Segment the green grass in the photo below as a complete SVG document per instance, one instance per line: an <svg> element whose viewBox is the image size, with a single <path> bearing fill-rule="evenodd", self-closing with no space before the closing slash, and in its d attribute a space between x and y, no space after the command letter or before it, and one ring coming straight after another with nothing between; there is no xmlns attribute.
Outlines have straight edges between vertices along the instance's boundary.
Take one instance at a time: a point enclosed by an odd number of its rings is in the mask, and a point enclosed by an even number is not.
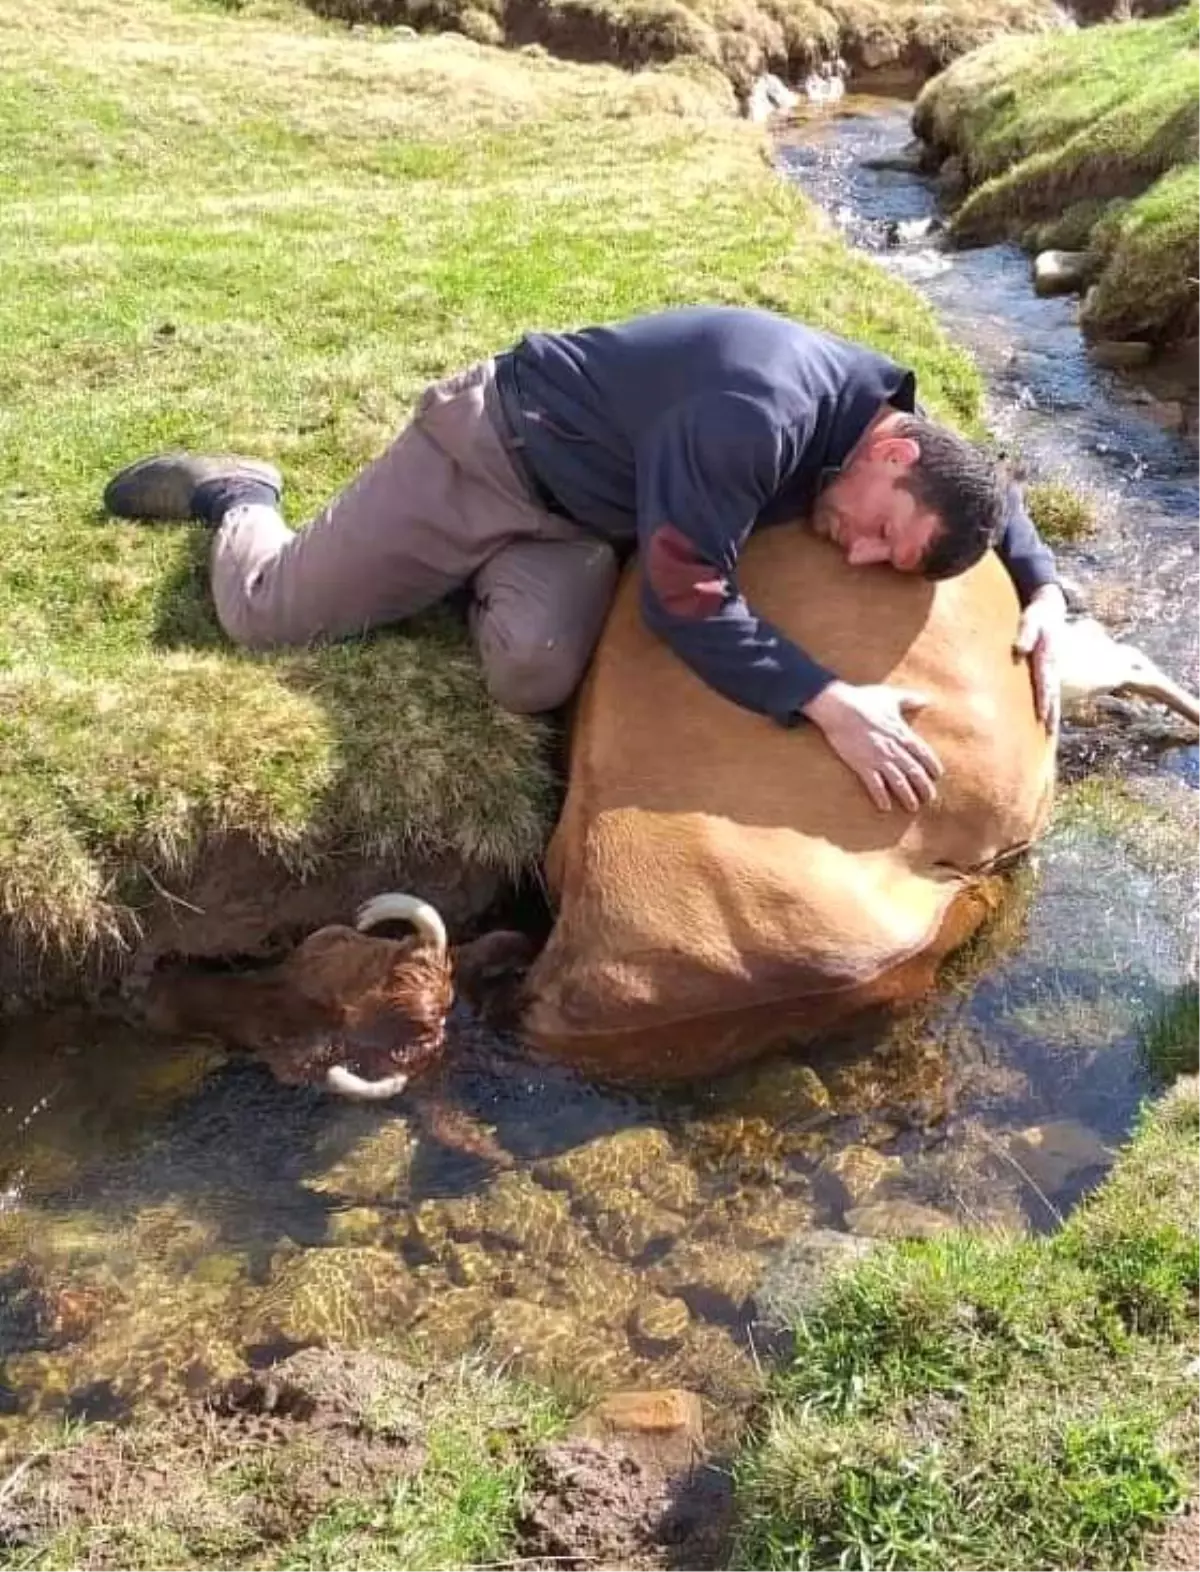
<svg viewBox="0 0 1200 1572"><path fill-rule="evenodd" d="M1046 481L1031 485L1025 489L1025 501L1028 512L1043 538L1052 544L1073 544L1092 535L1098 525L1095 502L1064 482Z"/></svg>
<svg viewBox="0 0 1200 1572"><path fill-rule="evenodd" d="M1183 984L1174 990L1142 1028L1140 1046L1145 1062L1157 1078L1168 1083L1180 1074L1196 1074L1200 1067L1200 993L1196 981Z"/></svg>
<svg viewBox="0 0 1200 1572"><path fill-rule="evenodd" d="M1096 250L1104 260L1096 288L1085 307L1083 322L1097 336L1170 340L1196 332L1197 229L1200 222L1200 173L1197 168L1197 28L1200 13L1194 3L1166 18L1084 30L1066 37L1002 39L958 62L927 86L916 106L917 133L945 152L962 154L972 190L953 218L953 231L963 241L978 242L1013 234L1034 248L1056 245Z"/></svg>
<svg viewBox="0 0 1200 1572"><path fill-rule="evenodd" d="M1186 1372L1196 1339L1197 1090L1195 1081L1180 1082L1144 1120L1110 1177L1053 1238L954 1236L878 1251L833 1285L826 1300L796 1328L793 1352L773 1384L766 1412L737 1465L741 1536L731 1564L751 1567L969 1569L1129 1567L1195 1484L1195 1382Z"/></svg>
<svg viewBox="0 0 1200 1572"><path fill-rule="evenodd" d="M487 700L463 629L448 617L357 644L264 658L233 651L218 634L207 599L203 532L116 524L99 513L102 486L115 467L161 445L253 451L283 465L290 518L300 522L389 441L424 384L536 328L576 325L691 301L753 302L861 337L915 364L933 408L962 424L977 418L978 379L914 295L847 251L767 166L760 132L734 119L728 85L674 70L635 74L486 49L457 37L411 40L335 27L282 3L243 9L167 0L0 0L0 187L3 191L0 418L0 919L30 981L49 956L80 964L117 954L157 884L185 894L190 872L245 838L302 875L345 855L454 857L508 871L537 859L553 815L553 792L542 725L502 714Z"/></svg>

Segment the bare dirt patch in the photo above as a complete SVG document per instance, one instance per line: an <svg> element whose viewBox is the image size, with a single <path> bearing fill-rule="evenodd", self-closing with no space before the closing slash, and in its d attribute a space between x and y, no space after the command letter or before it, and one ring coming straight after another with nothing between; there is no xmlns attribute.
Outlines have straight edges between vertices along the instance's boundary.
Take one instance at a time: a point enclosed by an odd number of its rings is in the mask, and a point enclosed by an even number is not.
<svg viewBox="0 0 1200 1572"><path fill-rule="evenodd" d="M637 1457L622 1443L570 1440L542 1445L533 1458L530 1502L519 1528L519 1554L530 1567L645 1568L717 1566L730 1516L732 1491L728 1477L715 1466L703 1464L672 1475Z"/></svg>
<svg viewBox="0 0 1200 1572"><path fill-rule="evenodd" d="M1144 1564L1158 1572L1174 1572L1178 1569L1186 1569L1191 1572L1200 1564L1200 1503L1193 1501L1186 1506L1181 1514L1173 1519L1158 1541L1152 1546Z"/></svg>
<svg viewBox="0 0 1200 1572"><path fill-rule="evenodd" d="M44 1543L50 1537L82 1527L94 1532L111 1524L110 1548L120 1550L124 1525L134 1524L223 1552L287 1541L338 1500L372 1498L396 1479L417 1474L426 1458L420 1423L397 1418L379 1429L369 1421L372 1407L396 1382L396 1364L380 1358L312 1349L298 1353L272 1369L232 1381L203 1406L183 1406L136 1430L97 1425L71 1444L33 1457L21 1478L14 1477L0 1517L0 1550Z"/></svg>

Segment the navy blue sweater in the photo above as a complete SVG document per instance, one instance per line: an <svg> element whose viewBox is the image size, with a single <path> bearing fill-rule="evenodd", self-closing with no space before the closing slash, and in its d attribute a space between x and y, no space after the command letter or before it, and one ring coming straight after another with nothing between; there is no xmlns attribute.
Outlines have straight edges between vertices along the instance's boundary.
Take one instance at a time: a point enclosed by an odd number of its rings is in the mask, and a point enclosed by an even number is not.
<svg viewBox="0 0 1200 1572"><path fill-rule="evenodd" d="M647 622L706 683L750 710L787 722L834 677L752 609L736 589L737 555L753 527L796 518L808 511L822 482L844 463L883 403L912 412L917 390L913 373L873 351L768 312L736 308L690 308L569 333L528 335L497 361L497 378L508 418L533 474L566 514L620 546L637 545L642 555L642 606ZM999 551L1024 604L1039 586L1056 581L1053 556L1041 542L1014 485Z"/></svg>

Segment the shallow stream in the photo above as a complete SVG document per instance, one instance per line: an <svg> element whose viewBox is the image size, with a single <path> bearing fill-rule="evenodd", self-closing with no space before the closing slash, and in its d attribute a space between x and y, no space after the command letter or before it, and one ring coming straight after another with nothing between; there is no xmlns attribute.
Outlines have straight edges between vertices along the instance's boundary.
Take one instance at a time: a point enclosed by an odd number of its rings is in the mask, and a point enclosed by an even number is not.
<svg viewBox="0 0 1200 1572"><path fill-rule="evenodd" d="M202 1044L150 1042L117 1022L83 1014L11 1022L0 1037L0 1427L17 1445L31 1415L125 1415L143 1401L195 1390L298 1345L327 1339L441 1356L487 1346L526 1372L588 1390L624 1384L688 1384L728 1414L756 1386L764 1307L781 1283L802 1287L813 1233L931 1233L951 1223L1045 1229L1101 1176L1153 1081L1142 1054L1147 1027L1194 969L1195 750L1143 715L1114 775L1105 726L1070 739L1079 757L1098 756L1110 772L1069 789L1057 822L993 932L921 1012L683 1094L627 1094L529 1064L519 1049L459 1019L449 1094L471 1116L494 1128L513 1165L498 1172L441 1145L419 1107L356 1108L273 1082L266 1070ZM850 233L922 289L986 371L993 425L1041 467L1075 477L1103 501L1102 532L1065 559L1096 607L1186 683L1194 678L1197 494L1193 454L1149 419L1134 390L1088 364L1071 301L1034 299L1027 258L1007 246L960 254L885 242L886 222L933 212L927 181L860 166L908 140L905 107L849 100L841 113L790 130L778 159Z"/></svg>

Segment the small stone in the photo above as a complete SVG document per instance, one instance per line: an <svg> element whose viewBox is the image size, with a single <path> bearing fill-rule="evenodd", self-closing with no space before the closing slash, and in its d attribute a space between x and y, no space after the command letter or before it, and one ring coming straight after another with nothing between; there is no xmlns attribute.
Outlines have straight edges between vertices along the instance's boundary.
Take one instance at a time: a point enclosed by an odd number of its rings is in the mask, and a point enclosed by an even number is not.
<svg viewBox="0 0 1200 1572"><path fill-rule="evenodd" d="M1095 256L1089 251L1045 250L1037 255L1034 265L1034 288L1039 297L1082 291L1095 268Z"/></svg>
<svg viewBox="0 0 1200 1572"><path fill-rule="evenodd" d="M385 1251L369 1248L331 1247L288 1256L284 1253L272 1265L271 1281L255 1303L241 1333L246 1344L274 1341L281 1337L298 1344L362 1343L405 1329L410 1321L415 1294L411 1274L401 1260Z"/></svg>
<svg viewBox="0 0 1200 1572"><path fill-rule="evenodd" d="M814 1209L806 1187L799 1193L781 1194L774 1190L744 1191L715 1201L706 1206L690 1234L693 1239L720 1239L741 1249L756 1249L780 1246L812 1225Z"/></svg>
<svg viewBox="0 0 1200 1572"><path fill-rule="evenodd" d="M1090 353L1094 362L1103 368L1116 370L1136 368L1147 364L1153 358L1154 348L1149 342L1134 340L1121 341L1099 340L1091 345Z"/></svg>
<svg viewBox="0 0 1200 1572"><path fill-rule="evenodd" d="M874 1148L863 1145L850 1145L836 1152L822 1162L814 1177L814 1186L819 1197L828 1197L833 1204L846 1208L857 1205L873 1192L884 1179L902 1171L903 1165L899 1158L885 1156Z"/></svg>
<svg viewBox="0 0 1200 1572"><path fill-rule="evenodd" d="M832 1110L832 1099L819 1075L809 1066L785 1060L777 1060L730 1077L718 1088L717 1099L719 1107L746 1117L770 1119L778 1124L808 1120Z"/></svg>
<svg viewBox="0 0 1200 1572"><path fill-rule="evenodd" d="M846 1214L846 1222L856 1235L872 1238L929 1238L955 1227L953 1219L931 1207L900 1198L881 1200L851 1209Z"/></svg>
<svg viewBox="0 0 1200 1572"><path fill-rule="evenodd" d="M500 1302L492 1311L488 1341L494 1356L513 1363L518 1372L534 1380L546 1380L566 1374L580 1381L612 1381L618 1367L618 1349L609 1339L593 1335L568 1313L517 1299Z"/></svg>
<svg viewBox="0 0 1200 1572"><path fill-rule="evenodd" d="M598 1244L622 1260L636 1262L648 1252L664 1253L684 1231L683 1217L654 1206L634 1193L630 1193L622 1207L598 1210L587 1213L593 1235Z"/></svg>
<svg viewBox="0 0 1200 1572"><path fill-rule="evenodd" d="M449 1244L446 1254L446 1270L451 1281L458 1287L471 1287L490 1282L497 1274L497 1263L477 1241Z"/></svg>
<svg viewBox="0 0 1200 1572"><path fill-rule="evenodd" d="M643 1353L648 1357L661 1357L677 1350L690 1327L691 1317L686 1304L679 1297L651 1294L640 1300L635 1306L629 1318L631 1342L636 1352Z"/></svg>
<svg viewBox="0 0 1200 1572"><path fill-rule="evenodd" d="M702 1405L698 1395L681 1387L659 1390L633 1390L614 1393L585 1412L571 1427L570 1435L601 1441L618 1440L642 1462L656 1465L668 1472L689 1467L704 1453L705 1443Z"/></svg>
<svg viewBox="0 0 1200 1572"><path fill-rule="evenodd" d="M495 1304L495 1296L491 1287L439 1288L419 1303L409 1330L412 1341L425 1354L442 1359L456 1357L476 1343Z"/></svg>
<svg viewBox="0 0 1200 1572"><path fill-rule="evenodd" d="M894 153L879 155L862 160L861 167L870 171L891 172L915 175L923 172L924 165L922 149L920 143L913 143L904 149Z"/></svg>
<svg viewBox="0 0 1200 1572"><path fill-rule="evenodd" d="M352 1207L333 1212L329 1216L326 1227L326 1235L329 1245L377 1244L385 1232L383 1215L379 1210L369 1207Z"/></svg>
<svg viewBox="0 0 1200 1572"><path fill-rule="evenodd" d="M1009 1151L1016 1163L1042 1190L1050 1194L1059 1190L1071 1175L1093 1168L1107 1167L1114 1155L1094 1131L1077 1120L1068 1119L1029 1126L1009 1138Z"/></svg>

